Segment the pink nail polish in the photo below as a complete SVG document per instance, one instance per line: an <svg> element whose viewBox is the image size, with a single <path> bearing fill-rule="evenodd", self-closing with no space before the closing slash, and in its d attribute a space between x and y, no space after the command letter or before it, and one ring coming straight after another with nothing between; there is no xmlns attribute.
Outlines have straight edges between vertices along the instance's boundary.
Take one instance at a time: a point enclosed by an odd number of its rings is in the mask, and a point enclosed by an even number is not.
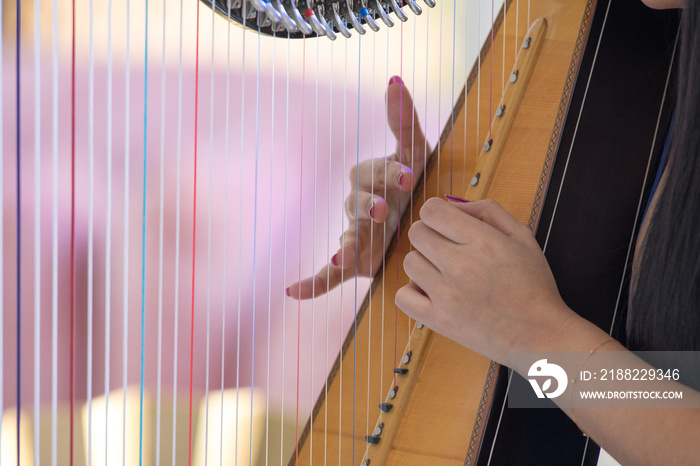
<svg viewBox="0 0 700 466"><path fill-rule="evenodd" d="M389 85L391 85L397 83L401 83L403 82L402 79L398 76L393 76L389 81Z"/></svg>
<svg viewBox="0 0 700 466"><path fill-rule="evenodd" d="M452 201L462 203L467 203L471 201L462 198L446 194L445 193L445 198L446 198L450 201Z"/></svg>
<svg viewBox="0 0 700 466"><path fill-rule="evenodd" d="M405 173L400 173L399 177L398 178L398 184L401 190L402 188L403 190L403 181Z"/></svg>
<svg viewBox="0 0 700 466"><path fill-rule="evenodd" d="M339 265L338 260L338 253L336 253L331 259L331 263L335 266L337 266Z"/></svg>
<svg viewBox="0 0 700 466"><path fill-rule="evenodd" d="M291 296L290 292L290 288L288 286L286 289L286 294L289 298Z"/></svg>
<svg viewBox="0 0 700 466"><path fill-rule="evenodd" d="M370 218L374 218L374 206L373 204L369 210L369 216Z"/></svg>

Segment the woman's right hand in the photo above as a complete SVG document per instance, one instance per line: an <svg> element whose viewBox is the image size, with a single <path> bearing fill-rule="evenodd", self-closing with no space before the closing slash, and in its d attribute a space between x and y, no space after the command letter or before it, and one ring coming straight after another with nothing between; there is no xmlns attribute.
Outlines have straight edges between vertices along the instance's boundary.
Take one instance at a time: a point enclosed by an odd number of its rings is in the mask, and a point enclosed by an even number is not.
<svg viewBox="0 0 700 466"><path fill-rule="evenodd" d="M349 220L349 226L340 238L340 247L328 263L315 275L292 285L287 290L288 296L299 299L307 299L326 293L344 281L353 277L357 269L357 275L371 277L379 270L390 239L396 230L401 214L409 204L414 187L423 170L426 153L430 153L410 95L400 78L394 76L389 82L387 93L387 121L397 141L396 153L384 158L365 160L351 169L350 178L353 188L345 202L345 210Z"/></svg>

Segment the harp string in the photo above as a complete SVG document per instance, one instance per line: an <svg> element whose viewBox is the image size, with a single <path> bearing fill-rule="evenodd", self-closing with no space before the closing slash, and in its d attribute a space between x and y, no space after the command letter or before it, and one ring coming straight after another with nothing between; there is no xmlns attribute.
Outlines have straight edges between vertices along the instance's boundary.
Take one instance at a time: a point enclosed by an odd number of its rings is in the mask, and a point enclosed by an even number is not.
<svg viewBox="0 0 700 466"><path fill-rule="evenodd" d="M238 452L240 393L237 387L240 387L241 337L242 290L242 279L241 281L243 256L242 248L243 228L243 173L244 149L245 119L244 117L246 80L246 30L244 27L241 31L241 107L240 119L241 123L240 129L239 180L239 222L238 235L239 239L238 258L238 292L237 315L236 384L236 405L235 416L236 420L235 433L235 446L236 456L235 463L237 466L238 460ZM246 8L246 1L243 4L243 16L245 17L247 13Z"/></svg>
<svg viewBox="0 0 700 466"><path fill-rule="evenodd" d="M126 46L125 69L125 148L124 161L125 165L124 174L124 228L123 235L124 239L123 252L123 301L122 305L123 319L122 360L122 387L123 391L122 398L123 405L122 416L122 457L123 465L126 466L126 428L128 365L128 320L129 308L128 304L129 276L129 224L130 217L129 213L130 167L130 80L130 0L126 0Z"/></svg>
<svg viewBox="0 0 700 466"><path fill-rule="evenodd" d="M41 206L41 127L40 123L41 109L41 79L40 56L41 44L39 15L35 13L40 11L40 0L35 0L34 5L35 12L34 18L34 64L35 78L34 89L35 93L34 100L34 240L34 463L38 466L40 459L39 451L40 439L39 423L41 412L40 399L41 327L40 323L41 303L41 220L40 216Z"/></svg>
<svg viewBox="0 0 700 466"><path fill-rule="evenodd" d="M287 196L288 188L289 150L289 120L290 72L290 66L291 46L288 32L286 63L285 122L285 148L284 177L284 234L283 247L284 251L283 258L283 277L284 283L287 283L287 256L288 212ZM281 415L280 444L284 446L284 425L285 403L284 391L286 380L285 375L286 361L285 352L286 348L287 306L287 300L283 298L282 303L282 350L281 387L282 391L281 402ZM280 466L284 466L284 455L280 455ZM298 450L295 450L295 458L298 458ZM240 288L239 290L239 301L240 299Z"/></svg>
<svg viewBox="0 0 700 466"><path fill-rule="evenodd" d="M412 101L414 102L411 114L411 169L415 172L414 160L415 144L415 120L414 116L415 106L415 82L416 76L415 72L416 56L416 35L417 21L412 22L413 30L412 66L411 87L411 93ZM412 193L410 197L409 213L410 217L410 224L413 224L413 215L414 197ZM410 344L411 322L412 320L409 316L407 328L408 346L408 351L410 351ZM412 249L412 245L408 246Z"/></svg>
<svg viewBox="0 0 700 466"><path fill-rule="evenodd" d="M346 159L347 143L346 139L347 133L347 98L348 76L348 40L344 41L344 73L343 90L344 94L343 99L343 136L342 165L343 169L342 184L342 199L345 199ZM341 264L341 281L340 290L341 300L339 330L338 335L339 341L343 341L343 331L342 322L344 322L344 303L345 279L345 268L344 260L345 254L343 253L340 258ZM342 414L343 384L339 384L338 430L339 434L338 443L338 464L341 464L342 454ZM345 216L341 208L341 232L345 232ZM343 380L343 359L341 356L339 368L340 380Z"/></svg>
<svg viewBox="0 0 700 466"><path fill-rule="evenodd" d="M176 198L175 221L175 279L173 319L174 323L173 336L173 375L172 428L171 453L172 466L176 465L176 457L177 409L178 366L179 304L180 280L180 245L181 227L180 223L181 211L181 171L182 165L181 161L182 155L182 109L183 101L182 97L183 79L183 46L184 0L180 0L179 33L178 79L177 102L177 137L176 160L176 187L175 194Z"/></svg>
<svg viewBox="0 0 700 466"><path fill-rule="evenodd" d="M251 356L251 387L254 387L255 381L255 350L256 328L256 310L257 270L257 234L258 212L258 182L259 160L259 123L260 117L259 106L260 84L260 30L258 28L257 41L256 74L255 133L255 154L254 189L254 207L253 230L253 285L252 308L252 333ZM251 389L250 398L250 450L251 466L253 459L253 413L254 391L255 390Z"/></svg>
<svg viewBox="0 0 700 466"><path fill-rule="evenodd" d="M140 390L139 413L139 465L142 466L143 462L143 429L144 407L144 377L145 355L145 279L146 271L145 267L146 261L146 226L147 204L147 155L148 131L147 127L148 117L148 6L148 0L145 0L145 32L144 47L145 51L144 62L144 107L143 128L144 132L143 145L143 180L142 219L141 270L141 329L140 352Z"/></svg>
<svg viewBox="0 0 700 466"><path fill-rule="evenodd" d="M88 133L89 183L88 243L88 279L87 316L88 320L87 333L87 407L88 411L87 418L87 454L86 461L88 466L91 464L92 430L92 385L93 335L94 307L93 303L94 289L94 187L94 1L90 0L89 13L89 67L88 100ZM38 452L39 436L35 435L35 446ZM38 218L39 209L35 207L35 214ZM35 18L39 17L35 9Z"/></svg>
<svg viewBox="0 0 700 466"><path fill-rule="evenodd" d="M453 4L453 21L452 28L453 26L452 49L452 64L453 62L452 70L451 93L451 101L453 106L455 101L454 97L455 89L455 65L454 67L456 56L456 24L457 10L456 6L457 4L456 0ZM450 148L450 185L449 194L452 195L453 193L454 150L454 137L450 138L451 143ZM451 134L454 134L454 124L455 112L452 110L451 115L450 130Z"/></svg>
<svg viewBox="0 0 700 466"><path fill-rule="evenodd" d="M20 418L21 394L20 390L21 386L21 289L21 206L20 198L21 188L21 168L20 161L21 149L20 106L20 100L21 78L20 65L21 61L20 56L21 45L20 40L21 12L20 0L17 0L16 5L16 115L16 179L17 187L16 191L17 199L16 207L17 215L17 252L16 256L17 284L17 353L16 364L17 380L16 384L17 390L17 410L16 419L17 443L16 441L18 464L20 456Z"/></svg>
<svg viewBox="0 0 700 466"><path fill-rule="evenodd" d="M269 464L269 440L270 418L269 414L270 410L270 388L271 346L271 332L272 322L271 318L272 300L272 291L273 287L272 274L273 264L272 260L273 254L272 249L273 239L272 230L274 183L272 182L274 175L275 136L270 139L271 146L270 149L270 188L269 192L270 206L270 220L268 224L268 236L269 240L268 259L268 302L267 325L267 359L266 392L265 451L265 464ZM271 107L270 134L275 135L274 121L275 110L276 44L277 42L276 31L273 27L272 56L271 93ZM222 364L222 391L223 389L223 362ZM224 332L222 330L222 342ZM317 65L317 75L318 73L318 63Z"/></svg>
<svg viewBox="0 0 700 466"><path fill-rule="evenodd" d="M370 435L370 422L369 407L371 379L370 363L371 361L371 335L372 325L368 326L367 363L367 384L366 407L366 433ZM374 151L375 141L375 112L373 106L372 111L372 130L371 163L371 193L374 193L374 161L375 155ZM372 102L374 102L376 96L375 75L376 53L376 36L372 36ZM369 246L370 256L369 263L370 265L369 276L374 277L374 272L372 268L373 262L374 230L373 219L370 218L370 248ZM372 301L370 298L368 308L369 322L372 322ZM372 201L372 209L374 206L374 201ZM369 446L367 444L366 450Z"/></svg>
<svg viewBox="0 0 700 466"><path fill-rule="evenodd" d="M400 164L403 162L402 146L403 116L403 82L399 98L399 140L397 144ZM398 317L398 305L394 304L394 343L393 368L397 368ZM400 26L400 53L399 76L403 77L403 21ZM400 264L397 260L396 277L396 293L398 293L399 286ZM400 239L401 229L401 220L397 221L397 230L396 237ZM396 376L396 372L392 371L393 373L392 387L397 387ZM399 194L398 199L398 211L400 216L402 211L401 207L401 197ZM399 179L401 179L401 164L399 166ZM397 244L397 251L400 255L400 245Z"/></svg>
<svg viewBox="0 0 700 466"><path fill-rule="evenodd" d="M112 122L113 108L113 68L112 31L112 0L109 0L108 4L107 87L107 145L106 149L107 165L107 195L106 218L105 286L105 366L104 370L105 406L104 460L106 465L109 457L109 408L111 365L111 292L112 218L112 189L113 173L112 146L113 126ZM54 220L57 224L57 181L54 185ZM57 6L58 0L54 0L54 32L57 43ZM57 153L57 114L54 125L54 146ZM55 94L57 94L57 56L55 66ZM57 300L57 278L54 276L54 285L56 289L54 299ZM54 170L57 178L58 164L56 155ZM55 233L55 248L57 248L57 226ZM57 95L55 95L55 111L57 113ZM57 264L57 257L55 252L54 260ZM54 466L56 453L54 447Z"/></svg>
<svg viewBox="0 0 700 466"><path fill-rule="evenodd" d="M193 373L194 351L195 298L196 246L197 176L198 140L198 111L199 79L199 24L200 2L197 0L196 18L195 71L194 121L194 141L193 174L193 194L192 259L191 302L190 337L190 366L189 389L188 452L188 464L191 466L192 460L192 428L193 406ZM244 5L244 15L246 14Z"/></svg>
<svg viewBox="0 0 700 466"><path fill-rule="evenodd" d="M51 466L57 466L57 421L58 391L58 0L53 0L52 59L52 188L53 192L52 201L52 291L52 341L51 362L52 366L51 407Z"/></svg>
<svg viewBox="0 0 700 466"><path fill-rule="evenodd" d="M514 48L514 56L517 56L518 44L518 29L520 16L519 13L520 0L516 0L516 16L515 27Z"/></svg>
<svg viewBox="0 0 700 466"><path fill-rule="evenodd" d="M319 67L320 41L316 39L316 57L315 80L315 101L314 124L314 172L313 176L314 196L312 227L312 232L313 244L316 243L317 203L318 165L318 115ZM313 385L314 376L315 322L316 286L315 277L312 282L311 321L311 341L310 376L311 384L309 385L310 403L313 407L315 395ZM312 248L312 274L316 269L316 247ZM313 451L313 415L310 418L310 446ZM268 306L268 314L271 309Z"/></svg>
<svg viewBox="0 0 700 466"><path fill-rule="evenodd" d="M302 129L300 138L299 155L300 176L299 187L299 227L298 250L299 254L298 267L298 281L301 282L302 243L302 217L303 197L303 162L304 134ZM296 369L296 438L299 439L299 421L300 373L301 321L301 300L299 299L297 305L297 346ZM305 105L306 73L306 37L304 36L302 40L302 63L301 106L300 115L301 127L303 128ZM298 465L298 441L295 448L295 460Z"/></svg>
<svg viewBox="0 0 700 466"><path fill-rule="evenodd" d="M381 334L380 357L380 384L379 403L382 403L383 399L384 388L383 384L384 380L384 333L382 330ZM384 329L385 319L386 315L385 308L385 281L382 279L382 302L381 309L382 323L381 328ZM386 69L384 82L388 83L390 74L389 67L389 60L388 60L390 49L389 45L390 41L386 39ZM387 192L387 165L385 162L384 167L384 199L388 199ZM385 222L383 228L383 247L382 251L386 251L387 241L387 227ZM383 148L386 150L388 139L388 130L387 125L384 125L384 143ZM388 91L385 91L384 113L388 111ZM386 254L383 254L382 263L382 270L386 270ZM383 418L383 412L380 411L379 417Z"/></svg>
<svg viewBox="0 0 700 466"><path fill-rule="evenodd" d="M439 28L439 33L438 72L438 112L437 125L438 129L437 144L437 169L438 173L436 187L436 196L440 197L440 192L441 156L442 142L440 137L441 131L441 114L442 104L441 100L442 94L442 63L443 29L443 9L444 3L441 2L439 6L440 11Z"/></svg>
<svg viewBox="0 0 700 466"><path fill-rule="evenodd" d="M212 269L211 262L212 240L213 187L214 127L214 86L215 82L214 78L215 50L215 19L216 15L214 7L211 10L211 53L210 76L210 91L209 140L209 176L207 242L207 274L206 319L205 387L204 438L204 463L207 464L208 457L209 419L209 377L211 314L211 283L212 279L211 275Z"/></svg>
<svg viewBox="0 0 700 466"><path fill-rule="evenodd" d="M504 3L502 10L503 12L503 36L502 59L502 75L501 96L504 96L505 90L505 81L506 65L505 67L506 59L506 49L507 27L507 7L507 0ZM503 104L503 100L501 98L501 105Z"/></svg>
<svg viewBox="0 0 700 466"><path fill-rule="evenodd" d="M3 8L0 7L0 128L4 128L4 71L3 67L4 59L4 27ZM0 266L0 348L4 348L4 279L4 266ZM0 439L2 439L2 426L4 418L4 375L5 369L4 356L0 360ZM4 205L4 131L0 131L0 205ZM4 256L3 252L4 248L4 215L0 215L0 264L4 264Z"/></svg>
<svg viewBox="0 0 700 466"><path fill-rule="evenodd" d="M495 56L494 45L494 0L492 0L491 5L492 6L491 11L491 45L490 49L491 55L490 71L489 84L489 127L488 140L491 141L492 129L493 107L493 84L494 80L493 71L493 65Z"/></svg>
<svg viewBox="0 0 700 466"><path fill-rule="evenodd" d="M333 128L333 87L334 65L334 56L335 42L330 43L330 72L329 95L329 128L328 167L328 197L329 201L327 204L327 242L326 263L330 263L331 257L330 241L331 211L330 207L331 191L332 162L333 146L332 142ZM329 352L329 310L329 300L326 298L326 307L325 311L326 317L326 327L325 331L326 341L325 364L325 374L328 374ZM327 464L328 410L327 403L324 403L324 466ZM328 399L328 384L324 383L324 393L325 399ZM326 271L326 283L329 284L330 272L330 267Z"/></svg>
<svg viewBox="0 0 700 466"><path fill-rule="evenodd" d="M230 101L230 60L231 38L231 9L227 8L227 46L225 110L225 177L224 186L225 190L224 199L224 223L223 260L222 283L227 284L228 252L228 224L229 202L229 155ZM220 465L223 465L223 442L224 420L224 397L225 363L226 336L227 296L227 286L223 286L222 293L221 359L220 417L219 455L220 461ZM274 66L275 53L273 49L273 70ZM274 118L272 124L272 131L274 134ZM274 92L274 71L273 73L273 94Z"/></svg>
<svg viewBox="0 0 700 466"><path fill-rule="evenodd" d="M75 395L74 385L75 345L75 113L75 89L76 75L75 71L76 41L76 24L75 15L76 7L75 0L72 0L72 23L71 21L72 33L71 72L71 208L70 257L70 374L70 410L69 457L70 465L73 466L74 454L74 417ZM18 398L18 409L21 406ZM17 93L19 101L19 88ZM18 126L19 124L19 114L18 116ZM20 298L18 294L18 303Z"/></svg>
<svg viewBox="0 0 700 466"><path fill-rule="evenodd" d="M467 124L469 112L467 111L468 107L468 101L467 82L469 78L469 60L467 59L469 52L469 33L468 35L469 28L465 26L464 51L464 78L465 82L464 95L464 104L465 112L464 110L463 145L462 187L466 187L467 167ZM465 4L465 9L464 24L468 24L469 12L468 13L469 8L468 4Z"/></svg>
<svg viewBox="0 0 700 466"><path fill-rule="evenodd" d="M159 227L158 286L158 291L157 368L156 407L156 421L155 464L160 466L161 424L162 380L163 300L164 223L164 209L165 199L164 195L165 175L165 115L166 63L166 34L167 2L163 1L162 19L163 23L161 61L161 111L160 134L160 175L159 198ZM105 391L108 392L108 386Z"/></svg>
<svg viewBox="0 0 700 466"><path fill-rule="evenodd" d="M477 72L477 92L476 99L477 103L476 118L476 130L475 145L477 161L480 155L480 143L479 139L481 118L480 119L481 95L481 61L482 63L481 51L479 45L482 41L481 26L481 2L477 2L477 15L478 33L476 56Z"/></svg>
<svg viewBox="0 0 700 466"><path fill-rule="evenodd" d="M358 35L358 45L357 100L356 145L356 166L359 166L360 136L360 131L361 87L362 37ZM355 266L354 289L354 318L353 322L354 328L354 334L357 335L358 282L358 268L359 218L359 202L355 201ZM353 338L353 431L352 460L355 465L355 442L357 402L357 339ZM359 168L356 172L356 186L359 190Z"/></svg>

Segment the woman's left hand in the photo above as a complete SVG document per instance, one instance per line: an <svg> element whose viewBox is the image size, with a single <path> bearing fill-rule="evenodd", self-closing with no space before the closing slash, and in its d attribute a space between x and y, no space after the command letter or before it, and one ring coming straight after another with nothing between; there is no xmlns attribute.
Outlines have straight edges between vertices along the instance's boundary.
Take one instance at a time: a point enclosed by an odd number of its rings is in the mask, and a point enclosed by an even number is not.
<svg viewBox="0 0 700 466"><path fill-rule="evenodd" d="M568 320L577 315L563 303L545 257L529 229L518 222L496 202L488 200L465 203L432 198L426 202L420 211L421 219L413 224L409 231L409 238L415 249L406 256L403 267L413 282L400 289L396 296L396 304L407 314L449 338L500 363L507 364L508 351L516 350L531 351L546 348L545 341L565 326Z"/></svg>

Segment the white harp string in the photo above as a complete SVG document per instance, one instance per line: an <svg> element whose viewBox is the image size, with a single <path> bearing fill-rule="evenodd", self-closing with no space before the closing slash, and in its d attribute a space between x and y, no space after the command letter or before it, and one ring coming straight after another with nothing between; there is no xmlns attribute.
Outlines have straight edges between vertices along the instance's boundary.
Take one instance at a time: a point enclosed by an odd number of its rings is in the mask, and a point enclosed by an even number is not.
<svg viewBox="0 0 700 466"><path fill-rule="evenodd" d="M113 128L112 122L113 116L113 59L112 14L113 0L108 1L108 24L107 81L107 126L106 130L107 134L106 148L107 170L106 218L105 259L105 352L104 359L105 363L104 374L105 408L104 461L108 465L109 453L109 410L111 366L111 325L112 251L112 205L113 159L112 134ZM55 203L57 196L57 187L55 187L54 196ZM55 130L57 132L57 122ZM56 5L58 0L55 0Z"/></svg>
<svg viewBox="0 0 700 466"><path fill-rule="evenodd" d="M53 0L52 45L52 271L51 276L52 283L51 288L52 332L51 343L52 347L51 356L51 461L52 466L57 466L57 434L58 390L58 228L58 90L58 0ZM0 271L0 315L4 314L2 310L2 274ZM0 199L2 199L2 181L3 177L0 163ZM2 232L2 217L0 214L0 232ZM0 155L2 150L3 144L0 137ZM0 252L0 264L4 263L2 257ZM0 68L0 80L3 73ZM0 128L3 127L1 119L0 120ZM0 383L0 394L2 389L2 383ZM3 348L0 337L0 348ZM0 327L0 336L3 332ZM0 246L4 243L0 240ZM0 400L4 399L0 395ZM2 24L1 15L0 24ZM1 201L0 205L4 205ZM0 251L4 248L0 247Z"/></svg>
<svg viewBox="0 0 700 466"><path fill-rule="evenodd" d="M328 193L327 214L327 254L326 263L329 264L331 260L330 238L331 222L331 193L332 165L333 145L332 141L333 129L333 87L334 65L334 54L335 42L331 42L330 47L330 72L329 95L329 139L328 156ZM326 298L326 307L325 311L326 317L326 328L325 332L326 340L325 365L325 374L329 373L328 365L329 363L329 322L330 300ZM327 465L328 412L328 404L324 402L324 466ZM324 394L326 401L328 398L328 384L324 384ZM328 286L330 275L330 268L328 268L326 274L326 283Z"/></svg>
<svg viewBox="0 0 700 466"><path fill-rule="evenodd" d="M4 61L4 21L3 12L4 8L0 7L0 128L4 128L4 69L3 65ZM0 266L0 348L4 349L4 266ZM4 374L5 370L4 357L0 357L0 440L2 433L2 425L4 418L4 387L5 379ZM4 131L0 131L0 205L4 206ZM0 215L0 264L4 264L4 215ZM56 39L55 35L56 25L56 15L55 2L58 0L54 0L54 37L53 48L54 62L56 59ZM54 70L54 82L55 80L55 68ZM56 406L52 403L52 409Z"/></svg>
<svg viewBox="0 0 700 466"><path fill-rule="evenodd" d="M273 252L272 248L273 240L273 233L272 226L274 198L274 172L275 136L270 139L270 187L269 191L270 209L270 218L268 224L268 302L267 306L268 310L267 315L267 366L266 382L265 439L265 465L269 464L270 399L271 355L271 329L272 325L271 314L272 309L273 269ZM271 105L270 134L275 135L274 117L275 113L275 95L276 45L277 41L276 32L273 28L272 53L271 94Z"/></svg>
<svg viewBox="0 0 700 466"><path fill-rule="evenodd" d="M343 100L343 135L342 164L343 168L342 185L343 186L341 199L345 199L346 162L347 140L347 99L348 77L348 40L344 41L344 74L343 91L344 95ZM341 265L341 277L340 294L341 304L340 308L339 337L339 341L343 341L344 336L343 332L344 312L345 267L344 260L345 255L344 250L340 257ZM338 463L341 464L342 460L342 419L343 387L340 383L339 390L339 397L338 420L339 431L338 446ZM343 380L343 357L339 358L340 366L339 372L340 376L339 380ZM341 208L341 231L345 232L345 216ZM344 240L342 245L344 247Z"/></svg>
<svg viewBox="0 0 700 466"><path fill-rule="evenodd" d="M238 465L239 430L240 386L241 336L242 290L243 254L242 246L244 215L243 214L243 197L244 150L245 120L244 115L245 101L246 65L245 61L246 55L246 30L244 27L241 31L241 81L240 146L239 161L240 165L239 174L239 223L238 236L239 240L238 257L238 290L237 323L236 376L236 402L235 417L236 421L235 434L235 450L236 454L235 465ZM244 0L243 5L243 18L247 15L246 3Z"/></svg>
<svg viewBox="0 0 700 466"><path fill-rule="evenodd" d="M223 258L222 283L227 284L228 250L228 225L229 203L229 165L231 157L229 157L230 127L230 84L231 70L230 65L231 59L231 9L227 8L227 36L226 83L225 106L225 122L224 131L225 135L224 152L225 156L224 207L224 223ZM221 337L221 370L220 393L220 425L219 450L220 466L223 466L224 424L224 398L226 339L227 293L227 286L222 286L222 314Z"/></svg>
<svg viewBox="0 0 700 466"><path fill-rule="evenodd" d="M371 188L370 192L374 195L374 172L375 154L374 150L375 144L375 131L376 125L374 104L376 96L376 82L375 78L376 62L376 35L372 35L372 42L372 106L371 111L372 115L371 152L371 177L370 184ZM371 372L370 368L371 356L371 335L372 325L368 325L367 361L367 382L366 419L366 434L370 436L370 402ZM373 262L374 236L374 222L370 215L369 223L370 222L369 271L370 280L374 278ZM372 321L372 313L373 309L372 302L370 298L368 308L368 317L370 324ZM357 186L358 196L355 202L359 203L359 186ZM372 200L372 204L371 210L374 206L374 200ZM368 443L366 450L370 447Z"/></svg>
<svg viewBox="0 0 700 466"><path fill-rule="evenodd" d="M157 348L157 376L156 399L156 417L155 464L160 465L161 426L162 396L162 362L163 328L163 293L164 269L163 265L164 257L164 223L165 183L165 145L166 77L166 33L167 1L163 1L162 22L161 81L161 96L160 149L160 172L159 195L159 238L158 245L159 249L158 256L158 313Z"/></svg>
<svg viewBox="0 0 700 466"><path fill-rule="evenodd" d="M175 273L173 331L173 382L171 459L172 466L176 466L177 424L177 397L178 375L179 307L180 273L181 205L182 138L183 74L183 46L184 0L180 0L178 69L177 116L176 182L175 237Z"/></svg>
<svg viewBox="0 0 700 466"><path fill-rule="evenodd" d="M208 464L209 428L209 382L211 341L210 337L211 333L211 294L212 272L211 258L212 256L212 227L213 205L214 143L214 117L215 95L214 91L215 87L215 27L216 13L215 8L211 8L211 56L210 79L209 158L209 175L207 239L207 274L206 307L206 336L205 375L205 411L204 415L205 419L204 426L205 431L204 436L204 464Z"/></svg>
<svg viewBox="0 0 700 466"><path fill-rule="evenodd" d="M122 430L122 456L123 466L126 466L126 428L128 369L128 347L129 281L129 222L130 156L130 73L130 0L126 0L126 46L125 69L125 117L124 192L123 269L123 301L122 305L123 319L122 359L122 387L123 391Z"/></svg>
<svg viewBox="0 0 700 466"><path fill-rule="evenodd" d="M313 203L312 234L312 244L316 245L317 206L318 194L317 195L318 175L318 115L319 109L319 69L320 41L316 40L315 92L314 103L315 107L314 118L314 165L313 184L314 188ZM309 384L310 406L314 405L315 398L314 383L314 364L315 334L316 281L315 276L312 280L311 324L310 380L312 382ZM309 419L310 426L309 433L310 451L313 451L313 415ZM316 272L316 248L312 246L312 274ZM312 455L309 462L313 461Z"/></svg>
<svg viewBox="0 0 700 466"><path fill-rule="evenodd" d="M358 52L357 93L356 148L356 166L359 167L360 139L361 82L362 47L361 49L362 36L358 35ZM355 201L355 259L354 294L354 335L357 335L358 284L358 266L359 252L358 248L359 240L359 202ZM352 447L352 457L353 465L355 461L356 415L357 399L357 339L353 337L353 346L354 350L353 359L353 423L352 436L353 440ZM359 190L359 168L356 172L355 187Z"/></svg>
<svg viewBox="0 0 700 466"><path fill-rule="evenodd" d="M40 461L40 418L41 412L40 397L41 335L41 208L41 64L41 50L40 15L34 14L34 61L35 81L34 92L34 187L34 464L38 465ZM34 12L41 11L41 0L34 0Z"/></svg>
<svg viewBox="0 0 700 466"><path fill-rule="evenodd" d="M289 103L290 91L290 67L291 41L287 40L286 68L285 115L285 140L284 185L284 225L283 229L284 233L283 247L284 251L283 266L283 283L287 284L287 244L288 222L288 208L287 199L288 191L289 157L289 111L290 107ZM282 352L281 385L282 392L281 401L281 417L280 444L284 446L284 441L285 391L286 377L285 379L286 356L287 300L283 298L282 311ZM280 466L284 466L284 455L280 455Z"/></svg>
<svg viewBox="0 0 700 466"><path fill-rule="evenodd" d="M93 338L94 302L93 296L94 292L94 184L94 120L94 10L94 1L90 0L89 39L89 72L88 97L89 101L88 108L88 131L89 183L88 243L87 310L87 428L87 454L86 461L87 465L91 466L92 444L92 416L93 412L92 393Z"/></svg>

